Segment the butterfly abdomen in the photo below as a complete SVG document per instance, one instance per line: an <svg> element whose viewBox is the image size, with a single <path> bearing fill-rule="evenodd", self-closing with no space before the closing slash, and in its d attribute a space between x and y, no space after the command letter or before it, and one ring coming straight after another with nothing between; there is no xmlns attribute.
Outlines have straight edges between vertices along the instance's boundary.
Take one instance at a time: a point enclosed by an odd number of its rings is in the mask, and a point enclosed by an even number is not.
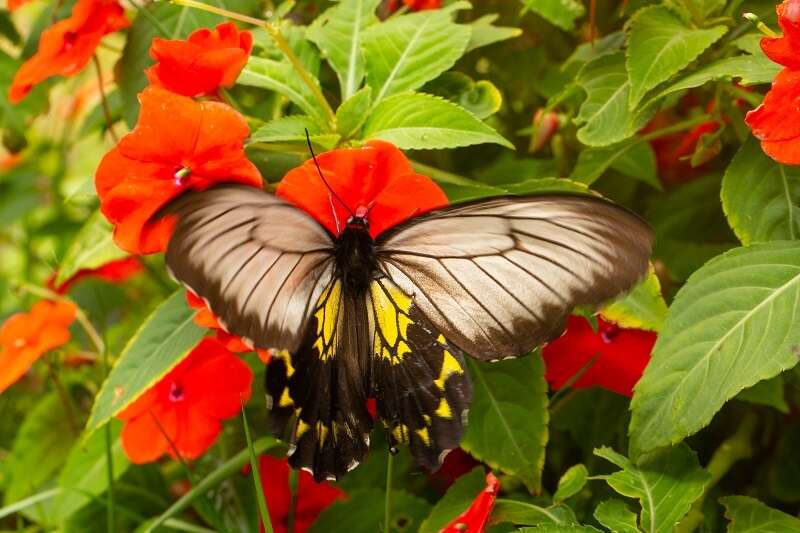
<svg viewBox="0 0 800 533"><path fill-rule="evenodd" d="M346 227L335 242L335 251L336 273L343 281L344 286L356 296L367 292L377 267L377 261L374 241L368 231L366 225L354 224Z"/></svg>

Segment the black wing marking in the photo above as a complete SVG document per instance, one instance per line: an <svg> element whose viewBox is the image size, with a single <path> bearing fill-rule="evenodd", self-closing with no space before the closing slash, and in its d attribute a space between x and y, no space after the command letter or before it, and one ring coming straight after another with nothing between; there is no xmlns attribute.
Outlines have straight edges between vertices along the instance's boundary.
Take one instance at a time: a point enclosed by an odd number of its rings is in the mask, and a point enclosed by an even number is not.
<svg viewBox="0 0 800 533"><path fill-rule="evenodd" d="M413 303L411 297L385 277L372 281L367 298L372 336L372 394L376 399L378 415L387 429L391 443L406 443L419 464L431 470L437 469L447 452L459 445L464 429L468 407L471 400L471 385L466 371L462 353L437 331Z"/></svg>
<svg viewBox="0 0 800 533"><path fill-rule="evenodd" d="M368 345L365 334L367 321L365 306L343 293L342 280L334 279L323 291L314 305L306 334L298 350L292 354L287 351L275 352L267 368L266 377L267 404L270 411L269 424L274 434L290 441L289 461L292 466L309 470L317 481L337 479L360 464L367 452L372 421L367 409L368 372L365 349Z"/></svg>
<svg viewBox="0 0 800 533"><path fill-rule="evenodd" d="M246 186L225 185L198 192L187 193L167 208L167 213L177 215L178 221L166 252L166 262L171 273L191 291L204 299L226 330L256 347L294 350L298 348L312 306L331 279L333 271L332 241L325 229L304 212L261 190Z"/></svg>
<svg viewBox="0 0 800 533"><path fill-rule="evenodd" d="M630 289L647 271L652 242L652 231L640 218L624 209L597 197L555 194L527 197L502 197L449 207L414 218L378 237L378 256L381 270L406 293L413 295L414 302L444 336L467 354L482 360L494 360L526 354L536 346L560 334L569 313L576 305L599 305Z"/></svg>

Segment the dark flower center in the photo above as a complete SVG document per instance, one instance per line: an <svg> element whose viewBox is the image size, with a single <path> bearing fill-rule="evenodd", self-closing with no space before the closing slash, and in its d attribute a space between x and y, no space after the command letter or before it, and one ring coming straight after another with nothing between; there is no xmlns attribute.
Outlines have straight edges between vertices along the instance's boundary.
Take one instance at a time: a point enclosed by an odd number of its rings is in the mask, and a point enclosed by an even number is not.
<svg viewBox="0 0 800 533"><path fill-rule="evenodd" d="M611 343L618 334L620 330L617 326L613 325L609 325L601 329L600 334L601 338L605 344Z"/></svg>
<svg viewBox="0 0 800 533"><path fill-rule="evenodd" d="M185 399L185 395L184 390L181 384L176 382L172 382L170 388L169 396L169 400L173 402L179 402Z"/></svg>
<svg viewBox="0 0 800 533"><path fill-rule="evenodd" d="M71 49L77 39L77 32L69 31L63 35L64 45L64 49Z"/></svg>
<svg viewBox="0 0 800 533"><path fill-rule="evenodd" d="M177 185L183 185L188 178L191 174L191 168L184 166L180 167L176 167L175 172L174 170L173 176Z"/></svg>

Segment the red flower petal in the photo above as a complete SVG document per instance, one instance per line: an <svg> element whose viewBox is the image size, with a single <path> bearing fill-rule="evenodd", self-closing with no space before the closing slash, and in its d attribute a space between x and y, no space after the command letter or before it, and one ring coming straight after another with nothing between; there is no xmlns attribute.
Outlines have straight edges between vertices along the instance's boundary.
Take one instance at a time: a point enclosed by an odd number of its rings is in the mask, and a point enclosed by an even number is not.
<svg viewBox="0 0 800 533"><path fill-rule="evenodd" d="M103 36L129 26L130 22L126 19L122 6L115 0L78 0L69 18L60 21L42 32L37 52L23 64L17 72L9 89L9 100L15 103L21 101L30 91L34 85L54 75L72 76L83 69L93 55Z"/></svg>
<svg viewBox="0 0 800 533"><path fill-rule="evenodd" d="M82 269L58 286L53 285L54 277L47 283L51 289L60 294L65 294L76 284L85 279L90 278L97 278L112 283L121 283L143 271L144 267L138 259L134 257L129 257L109 262L97 268L91 269Z"/></svg>
<svg viewBox="0 0 800 533"><path fill-rule="evenodd" d="M167 218L156 221L150 220L166 203L187 189L202 190L220 182L233 182L260 187L262 183L260 173L244 154L243 143L249 131L245 119L229 106L216 102L198 102L153 86L140 93L141 110L137 126L105 155L97 170L95 180L102 212L115 226L115 242L126 251L137 254L155 253L164 249L171 234L173 221Z"/></svg>
<svg viewBox="0 0 800 533"><path fill-rule="evenodd" d="M777 7L778 21L785 34L779 38L764 38L761 42L761 46L766 55L775 62L791 69L800 69L800 0L786 0Z"/></svg>
<svg viewBox="0 0 800 533"><path fill-rule="evenodd" d="M250 398L253 375L248 366L230 352L216 339L207 338L202 340L183 361L117 417L125 422L122 434L123 447L131 460L138 463L154 461L166 453L174 457L173 446L184 459L193 459L199 457L213 444L221 430L221 420L237 416L243 403Z"/></svg>
<svg viewBox="0 0 800 533"><path fill-rule="evenodd" d="M566 333L543 348L543 355L546 366L546 378L556 390L561 388L580 371L586 370L572 386L576 388L598 386L631 397L633 387L639 379L650 358L651 351L656 339L656 333L634 329L622 329L598 317L599 330L595 332L585 317L570 316Z"/></svg>
<svg viewBox="0 0 800 533"><path fill-rule="evenodd" d="M69 327L76 318L77 309L74 304L66 301L40 301L32 306L30 312L16 314L8 318L0 328L0 393L16 382L30 369L31 365L45 353L66 343L70 339Z"/></svg>
<svg viewBox="0 0 800 533"><path fill-rule="evenodd" d="M321 180L314 162L310 160L287 173L278 187L277 194L308 212L332 233L337 234L343 229L350 215L350 211L362 213L369 210L370 234L374 236L412 216L447 204L447 198L443 191L428 177L415 173L403 153L392 144L381 141L369 141L362 148L331 150L316 157L328 184L347 207L333 197L325 183Z"/></svg>
<svg viewBox="0 0 800 533"><path fill-rule="evenodd" d="M500 488L500 481L490 472L486 477L487 486L476 498L467 510L442 529L440 533L458 533L471 532L478 533L484 531L493 508Z"/></svg>
<svg viewBox="0 0 800 533"><path fill-rule="evenodd" d="M246 31L239 32L232 22L218 25L215 30L201 29L191 34L187 40L167 40L159 38L154 39L150 49L150 54L158 63L146 72L152 84L186 96L197 96L214 92L220 87L231 87L247 61L253 42L252 35Z"/></svg>
<svg viewBox="0 0 800 533"><path fill-rule="evenodd" d="M800 164L800 71L785 69L776 76L771 89L767 94L761 106L747 114L746 122L751 128L755 137L761 140L762 149L771 157L777 161L787 164Z"/></svg>

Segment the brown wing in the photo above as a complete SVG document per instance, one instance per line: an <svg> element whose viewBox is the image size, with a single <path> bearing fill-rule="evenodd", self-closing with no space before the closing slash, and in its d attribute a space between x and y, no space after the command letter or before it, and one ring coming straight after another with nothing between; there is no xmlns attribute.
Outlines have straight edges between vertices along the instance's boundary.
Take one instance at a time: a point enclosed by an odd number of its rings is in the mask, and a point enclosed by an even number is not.
<svg viewBox="0 0 800 533"><path fill-rule="evenodd" d="M173 276L205 301L227 331L241 337L256 347L295 350L300 344L311 309L333 275L332 240L324 228L304 212L259 189L233 185L226 185L186 194L169 207L168 213L177 215L177 225L166 252L166 263Z"/></svg>
<svg viewBox="0 0 800 533"><path fill-rule="evenodd" d="M411 220L378 237L379 264L384 273L405 292L413 296L414 302L444 336L466 353L481 360L493 360L522 355L560 334L569 313L576 305L599 305L630 289L647 271L652 241L651 228L634 214L600 198L574 195L543 195L530 197L502 197L438 210Z"/></svg>

